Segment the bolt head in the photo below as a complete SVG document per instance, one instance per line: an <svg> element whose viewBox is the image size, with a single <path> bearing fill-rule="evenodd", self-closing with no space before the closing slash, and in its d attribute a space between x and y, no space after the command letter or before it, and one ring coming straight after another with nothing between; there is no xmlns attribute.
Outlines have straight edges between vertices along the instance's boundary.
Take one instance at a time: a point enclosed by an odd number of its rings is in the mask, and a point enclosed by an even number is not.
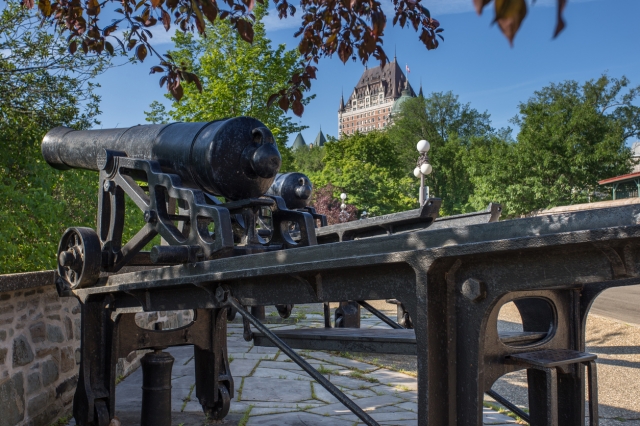
<svg viewBox="0 0 640 426"><path fill-rule="evenodd" d="M483 300L486 296L486 287L485 283L474 278L469 278L464 282L462 286L461 291L464 296L471 301L476 302Z"/></svg>
<svg viewBox="0 0 640 426"><path fill-rule="evenodd" d="M114 185L114 182L110 180L106 180L103 185L103 188L105 192L109 192L113 189Z"/></svg>
<svg viewBox="0 0 640 426"><path fill-rule="evenodd" d="M144 212L144 219L146 223L155 223L157 220L157 213L153 210L148 210Z"/></svg>

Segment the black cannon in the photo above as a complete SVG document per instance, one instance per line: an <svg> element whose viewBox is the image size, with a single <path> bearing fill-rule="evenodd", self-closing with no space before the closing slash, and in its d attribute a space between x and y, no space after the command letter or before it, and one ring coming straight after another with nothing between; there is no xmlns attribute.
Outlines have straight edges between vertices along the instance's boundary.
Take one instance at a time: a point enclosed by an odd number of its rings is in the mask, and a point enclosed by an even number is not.
<svg viewBox="0 0 640 426"><path fill-rule="evenodd" d="M58 253L59 286L74 288L92 285L98 280L100 272L116 272L126 265L167 265L193 262L222 257L314 244L313 217L306 212L290 211L279 197L262 197L273 182L281 164L281 158L271 132L258 120L246 116L207 123L182 123L136 126L130 128L76 131L62 127L51 130L42 141L42 153L48 163L58 169L80 168L100 171L100 185L98 203L97 233L89 228L69 228L61 238ZM293 222L302 230L302 238L294 241L284 229L275 229L267 242L256 230L257 217L261 208L270 209L275 223ZM135 236L123 245L123 231L125 219L125 193L139 207L146 223ZM165 244L155 246L148 252L140 252L159 233Z"/></svg>

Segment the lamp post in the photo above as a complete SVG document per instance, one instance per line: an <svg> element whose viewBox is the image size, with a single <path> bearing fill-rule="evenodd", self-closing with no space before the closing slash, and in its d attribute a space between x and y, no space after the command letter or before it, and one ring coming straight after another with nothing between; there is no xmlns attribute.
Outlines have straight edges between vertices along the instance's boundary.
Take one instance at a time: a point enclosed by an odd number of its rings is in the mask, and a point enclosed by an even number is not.
<svg viewBox="0 0 640 426"><path fill-rule="evenodd" d="M424 180L425 176L431 174L432 168L427 153L430 149L430 145L428 141L424 140L420 140L417 144L417 149L420 154L417 163L416 167L414 170L414 176L420 178L420 183L419 204L421 208L425 201Z"/></svg>
<svg viewBox="0 0 640 426"><path fill-rule="evenodd" d="M339 215L339 218L340 222L346 222L348 218L349 214L346 211L346 206L345 201L347 197L347 193L342 193L340 194L341 202L341 206L340 204L341 211Z"/></svg>

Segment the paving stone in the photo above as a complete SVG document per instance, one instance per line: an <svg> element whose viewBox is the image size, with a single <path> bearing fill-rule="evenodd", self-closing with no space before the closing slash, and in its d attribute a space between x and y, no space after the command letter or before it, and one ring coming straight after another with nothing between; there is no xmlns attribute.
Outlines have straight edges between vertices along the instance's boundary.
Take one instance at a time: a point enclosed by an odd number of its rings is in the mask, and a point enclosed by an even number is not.
<svg viewBox="0 0 640 426"><path fill-rule="evenodd" d="M418 407L417 403L413 402L406 402L395 405L399 408L401 408L408 411L418 412Z"/></svg>
<svg viewBox="0 0 640 426"><path fill-rule="evenodd" d="M389 384L403 388L408 388L404 390L417 390L417 378L401 373L385 369L380 369L373 372L367 374L367 377L372 377L379 380L382 383Z"/></svg>
<svg viewBox="0 0 640 426"><path fill-rule="evenodd" d="M369 390L362 390L358 389L356 390L343 390L343 392L352 398L363 398L375 396L377 395L373 392Z"/></svg>
<svg viewBox="0 0 640 426"><path fill-rule="evenodd" d="M353 422L343 420L335 418L329 419L327 417L306 412L292 412L289 413L250 417L247 426L252 426L256 425L265 426L298 426L302 425L309 426L327 426L327 424L338 426L352 426Z"/></svg>
<svg viewBox="0 0 640 426"><path fill-rule="evenodd" d="M275 357L275 353L273 354L269 354L253 353L233 352L235 353L230 353L229 356L233 356L234 360L239 359L244 359L265 360L273 360Z"/></svg>
<svg viewBox="0 0 640 426"><path fill-rule="evenodd" d="M403 410L398 410L391 412L381 412L377 410L374 410L369 413L375 420L379 422L384 421L389 421L410 420L417 421L417 414L409 411Z"/></svg>
<svg viewBox="0 0 640 426"><path fill-rule="evenodd" d="M278 351L279 353L279 349L274 347L266 347L254 346L250 351L250 353L269 354L273 354L275 355Z"/></svg>
<svg viewBox="0 0 640 426"><path fill-rule="evenodd" d="M378 369L376 366L358 361L334 356L321 352L314 351L306 353L307 356L320 360L324 360L330 363L351 369L355 369L367 372L372 371Z"/></svg>
<svg viewBox="0 0 640 426"><path fill-rule="evenodd" d="M255 367L259 360L253 359L234 359L230 364L230 368L232 377L241 377L248 376Z"/></svg>
<svg viewBox="0 0 640 426"><path fill-rule="evenodd" d="M483 413L483 423L486 425L492 425L513 424L517 422L513 419L505 415L496 412L486 408L484 408Z"/></svg>
<svg viewBox="0 0 640 426"><path fill-rule="evenodd" d="M317 399L326 403L331 404L339 402L337 398L334 396L320 384L314 381L313 384L314 388L314 392Z"/></svg>
<svg viewBox="0 0 640 426"><path fill-rule="evenodd" d="M339 387L343 387L354 390L359 389L370 389L378 384L372 383L367 381L343 375L334 374L327 376L330 381L334 384Z"/></svg>
<svg viewBox="0 0 640 426"><path fill-rule="evenodd" d="M262 368L261 364L251 377L278 378L276 379L294 380L309 381L313 380L309 375L303 372L301 374L288 370L280 369L276 369Z"/></svg>
<svg viewBox="0 0 640 426"><path fill-rule="evenodd" d="M309 382L300 380L285 380L257 377L249 377L245 378L242 396L242 401L262 401L285 402L298 402L311 399L311 392Z"/></svg>
<svg viewBox="0 0 640 426"><path fill-rule="evenodd" d="M393 405L404 401L389 395L378 396L356 399L353 401L362 409L368 412L377 410L387 405ZM325 405L308 411L319 414L339 415L351 413L349 409L344 406L343 403L336 403Z"/></svg>

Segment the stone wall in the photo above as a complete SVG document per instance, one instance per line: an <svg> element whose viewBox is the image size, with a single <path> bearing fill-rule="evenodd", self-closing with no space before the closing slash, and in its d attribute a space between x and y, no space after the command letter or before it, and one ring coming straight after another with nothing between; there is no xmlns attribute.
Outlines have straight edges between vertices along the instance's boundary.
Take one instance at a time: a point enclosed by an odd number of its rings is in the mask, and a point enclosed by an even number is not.
<svg viewBox="0 0 640 426"><path fill-rule="evenodd" d="M53 274L49 271L41 273L5 275L0 277L0 426L48 426L59 418L70 414L78 376L80 357L80 306L76 298L59 298L53 284ZM175 328L189 323L192 319L192 311L136 313L136 323L143 328L153 329L156 323L163 323L163 329ZM139 366L139 360L144 351L138 351L117 362L117 375L121 377L128 375Z"/></svg>

